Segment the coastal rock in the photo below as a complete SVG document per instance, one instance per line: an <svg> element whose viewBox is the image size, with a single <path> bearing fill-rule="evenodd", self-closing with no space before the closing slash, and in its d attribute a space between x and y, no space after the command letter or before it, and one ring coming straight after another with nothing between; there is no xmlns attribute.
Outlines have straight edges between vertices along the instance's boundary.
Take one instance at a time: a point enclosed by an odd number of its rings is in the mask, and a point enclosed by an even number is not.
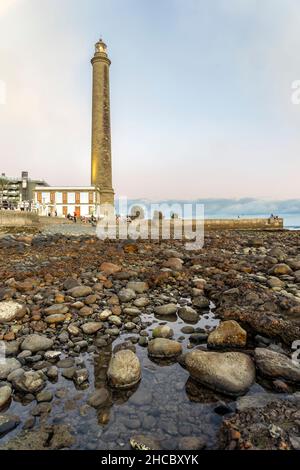
<svg viewBox="0 0 300 470"><path fill-rule="evenodd" d="M182 259L174 257L172 257L163 262L163 267L171 269L177 271L181 271L183 268L183 263Z"/></svg>
<svg viewBox="0 0 300 470"><path fill-rule="evenodd" d="M28 350L34 353L40 351L44 351L52 348L53 346L53 340L45 336L36 334L29 334L24 340L21 345L21 349L24 350Z"/></svg>
<svg viewBox="0 0 300 470"><path fill-rule="evenodd" d="M107 262L103 262L100 267L100 271L104 272L106 275L110 275L118 272L121 271L122 268L120 266L113 263Z"/></svg>
<svg viewBox="0 0 300 470"><path fill-rule="evenodd" d="M45 318L45 322L49 324L52 324L64 322L66 317L62 314L52 314L54 315L49 315Z"/></svg>
<svg viewBox="0 0 300 470"><path fill-rule="evenodd" d="M247 340L247 333L236 321L232 320L228 320L220 323L215 330L210 333L208 337L208 345L216 347L245 347Z"/></svg>
<svg viewBox="0 0 300 470"><path fill-rule="evenodd" d="M7 385L0 387L0 410L2 410L9 402L11 398L12 392L12 391L11 387Z"/></svg>
<svg viewBox="0 0 300 470"><path fill-rule="evenodd" d="M292 273L292 269L286 264L282 263L274 265L270 272L271 274L280 275L285 275L290 274Z"/></svg>
<svg viewBox="0 0 300 470"><path fill-rule="evenodd" d="M21 367L21 363L17 360L14 358L6 358L5 361L1 362L0 363L0 380L5 380L11 372Z"/></svg>
<svg viewBox="0 0 300 470"><path fill-rule="evenodd" d="M245 394L255 380L255 368L253 363L249 356L245 354L237 352L226 352L224 353L195 350L186 354L185 359L186 368L194 379L204 385L212 389L229 395L236 396Z"/></svg>
<svg viewBox="0 0 300 470"><path fill-rule="evenodd" d="M167 325L160 325L153 329L152 334L153 338L172 338L174 334L174 331Z"/></svg>
<svg viewBox="0 0 300 470"><path fill-rule="evenodd" d="M83 324L81 327L82 331L86 334L95 334L95 333L103 328L103 323L99 322L90 322Z"/></svg>
<svg viewBox="0 0 300 470"><path fill-rule="evenodd" d="M48 315L55 315L53 314L59 315L63 315L67 313L69 309L68 308L68 307L62 304L55 304L45 309L45 314Z"/></svg>
<svg viewBox="0 0 300 470"><path fill-rule="evenodd" d="M98 408L106 404L109 399L109 395L110 397L108 390L105 388L101 388L97 390L88 398L88 403L91 407Z"/></svg>
<svg viewBox="0 0 300 470"><path fill-rule="evenodd" d="M178 309L178 315L183 321L192 323L196 323L199 319L199 315L197 311L191 307L189 306L185 306Z"/></svg>
<svg viewBox="0 0 300 470"><path fill-rule="evenodd" d="M204 296L203 295L199 295L195 297L194 297L192 302L193 306L197 307L201 309L205 309L209 307L210 303L208 299Z"/></svg>
<svg viewBox="0 0 300 470"><path fill-rule="evenodd" d="M160 450L162 449L160 441L155 437L150 435L138 434L134 435L130 438L130 444L133 449L138 450L136 449L155 450Z"/></svg>
<svg viewBox="0 0 300 470"><path fill-rule="evenodd" d="M147 291L149 288L148 284L146 282L138 281L130 281L132 282L128 282L126 287L129 289L130 289L137 293L141 294Z"/></svg>
<svg viewBox="0 0 300 470"><path fill-rule="evenodd" d="M34 394L40 391L44 388L45 384L44 380L38 372L32 371L27 371L22 374L17 376L13 381L12 383L14 388L19 391L25 393L32 393Z"/></svg>
<svg viewBox="0 0 300 470"><path fill-rule="evenodd" d="M108 379L111 386L122 389L132 387L140 381L141 377L141 367L140 362L138 358L135 353L128 349L124 349L119 351L113 355L110 361L107 373Z"/></svg>
<svg viewBox="0 0 300 470"><path fill-rule="evenodd" d="M20 319L21 318L25 315L26 311L25 307L17 302L11 301L4 301L0 302L0 324L8 323L16 319Z"/></svg>
<svg viewBox="0 0 300 470"><path fill-rule="evenodd" d="M18 416L5 414L0 414L0 438L2 438L2 437L10 432L18 426L20 422L20 418Z"/></svg>
<svg viewBox="0 0 300 470"><path fill-rule="evenodd" d="M255 358L256 364L261 373L269 377L276 378L281 378L290 382L300 383L300 369L299 364L295 364L292 359L284 355L266 348L255 348Z"/></svg>
<svg viewBox="0 0 300 470"><path fill-rule="evenodd" d="M67 291L68 295L69 295L75 298L86 297L92 293L92 291L91 287L82 285L74 287Z"/></svg>
<svg viewBox="0 0 300 470"><path fill-rule="evenodd" d="M182 352L182 347L180 343L176 341L164 338L157 338L150 341L148 345L148 352L150 356L158 358L165 358L179 356Z"/></svg>
<svg viewBox="0 0 300 470"><path fill-rule="evenodd" d="M200 450L205 448L206 447L206 443L204 439L200 437L191 436L188 436L180 438L178 445L178 449L181 450Z"/></svg>
<svg viewBox="0 0 300 470"><path fill-rule="evenodd" d="M133 289L125 288L124 288L119 291L118 295L121 302L124 303L130 302L132 300L136 298L136 294L134 290Z"/></svg>
<svg viewBox="0 0 300 470"><path fill-rule="evenodd" d="M178 308L176 304L172 303L167 304L163 305L162 305L155 308L155 313L158 315L174 315L177 311Z"/></svg>

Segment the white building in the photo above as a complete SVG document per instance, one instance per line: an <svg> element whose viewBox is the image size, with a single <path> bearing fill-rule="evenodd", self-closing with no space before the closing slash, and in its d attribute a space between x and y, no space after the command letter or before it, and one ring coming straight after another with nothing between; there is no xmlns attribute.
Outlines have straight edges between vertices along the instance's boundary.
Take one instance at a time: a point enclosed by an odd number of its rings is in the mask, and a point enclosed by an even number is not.
<svg viewBox="0 0 300 470"><path fill-rule="evenodd" d="M39 186L35 188L34 196L35 206L39 214L39 215L46 216L50 215L54 216L65 217L69 214L73 216L75 212L77 217L95 214L96 210L97 192L94 186L84 187L55 187Z"/></svg>

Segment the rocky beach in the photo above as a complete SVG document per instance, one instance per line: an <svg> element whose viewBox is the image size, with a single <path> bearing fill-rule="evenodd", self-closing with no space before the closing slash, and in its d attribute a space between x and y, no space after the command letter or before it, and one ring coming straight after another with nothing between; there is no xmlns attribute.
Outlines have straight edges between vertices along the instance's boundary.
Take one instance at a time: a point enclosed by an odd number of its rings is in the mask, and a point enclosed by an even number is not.
<svg viewBox="0 0 300 470"><path fill-rule="evenodd" d="M46 232L33 234L0 234L0 449L215 449L300 449L300 351L297 347L300 342L300 256L299 231L214 231L206 233L204 248L189 252L180 241L101 241L86 230L82 233L61 233L48 228Z"/></svg>

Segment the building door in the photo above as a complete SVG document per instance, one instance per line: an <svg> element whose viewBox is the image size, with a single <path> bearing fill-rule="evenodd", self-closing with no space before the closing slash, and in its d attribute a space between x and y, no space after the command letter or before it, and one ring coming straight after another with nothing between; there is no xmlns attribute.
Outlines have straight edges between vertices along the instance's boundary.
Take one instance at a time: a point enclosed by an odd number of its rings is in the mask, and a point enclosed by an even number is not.
<svg viewBox="0 0 300 470"><path fill-rule="evenodd" d="M75 209L76 217L80 217L80 206L76 206Z"/></svg>
<svg viewBox="0 0 300 470"><path fill-rule="evenodd" d="M63 215L66 217L68 213L67 208L67 206L63 206Z"/></svg>

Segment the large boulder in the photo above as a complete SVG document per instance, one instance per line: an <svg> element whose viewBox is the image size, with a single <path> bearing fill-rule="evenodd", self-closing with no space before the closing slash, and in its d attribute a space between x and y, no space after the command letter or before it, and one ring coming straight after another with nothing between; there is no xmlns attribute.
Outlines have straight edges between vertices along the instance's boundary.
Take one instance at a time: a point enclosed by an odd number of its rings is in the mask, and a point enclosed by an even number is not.
<svg viewBox="0 0 300 470"><path fill-rule="evenodd" d="M178 309L178 316L184 321L190 323L194 323L198 322L199 318L199 315L197 311L191 307L189 306L185 306Z"/></svg>
<svg viewBox="0 0 300 470"><path fill-rule="evenodd" d="M40 351L44 351L52 348L53 344L53 340L42 335L34 334L29 334L24 340L21 345L21 349L24 350L28 350L34 353Z"/></svg>
<svg viewBox="0 0 300 470"><path fill-rule="evenodd" d="M14 388L19 391L25 393L36 393L42 390L45 386L45 382L42 376L38 372L34 371L28 371L15 377L12 382Z"/></svg>
<svg viewBox="0 0 300 470"><path fill-rule="evenodd" d="M208 342L209 346L218 347L242 347L246 346L247 338L247 334L245 330L234 320L229 320L220 323L215 330L210 333L208 337Z"/></svg>
<svg viewBox="0 0 300 470"><path fill-rule="evenodd" d="M182 347L180 343L176 341L164 338L157 338L150 341L148 345L148 354L153 357L158 358L163 358L176 357L182 353Z"/></svg>
<svg viewBox="0 0 300 470"><path fill-rule="evenodd" d="M185 359L185 364L187 369L193 378L200 383L212 389L231 396L237 396L245 394L255 380L255 367L250 357L244 353L236 352L227 352L223 353L215 352L208 352L199 350L195 350L186 354Z"/></svg>
<svg viewBox="0 0 300 470"><path fill-rule="evenodd" d="M20 304L20 303L12 301L3 301L1 302L0 303L0 324L7 323L13 321L13 320L22 318L25 314L26 310L25 306Z"/></svg>
<svg viewBox="0 0 300 470"><path fill-rule="evenodd" d="M134 352L128 349L124 349L119 351L113 355L110 361L107 373L108 379L111 386L122 389L132 387L140 381L141 377L141 367L140 362L138 358Z"/></svg>
<svg viewBox="0 0 300 470"><path fill-rule="evenodd" d="M256 364L259 370L262 374L272 378L282 378L290 382L300 383L300 365L296 363L290 358L280 353L264 348L255 348L255 358Z"/></svg>

